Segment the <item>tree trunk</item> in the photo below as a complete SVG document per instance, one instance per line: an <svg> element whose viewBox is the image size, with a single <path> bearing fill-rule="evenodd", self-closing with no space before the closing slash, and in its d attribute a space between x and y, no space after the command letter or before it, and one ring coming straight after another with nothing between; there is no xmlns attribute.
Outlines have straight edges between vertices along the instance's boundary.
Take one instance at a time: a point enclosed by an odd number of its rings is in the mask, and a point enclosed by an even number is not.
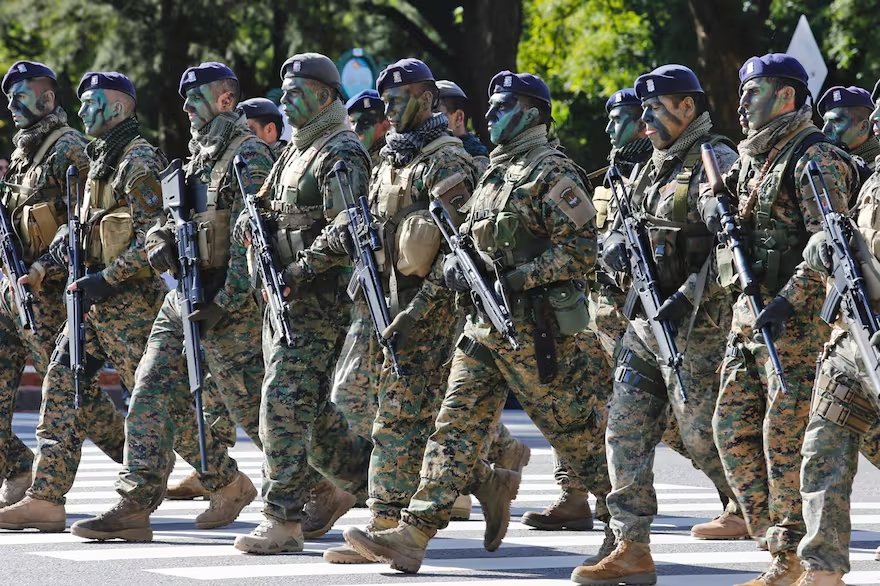
<svg viewBox="0 0 880 586"><path fill-rule="evenodd" d="M173 0L162 0L157 32L160 37L155 47L159 51L157 71L161 72L157 79L158 113L157 117L158 141L164 151L171 158L184 158L188 156L189 122L182 110L183 100L178 94L179 80L186 68L190 66L188 54L189 30L188 22L176 7L177 3Z"/></svg>

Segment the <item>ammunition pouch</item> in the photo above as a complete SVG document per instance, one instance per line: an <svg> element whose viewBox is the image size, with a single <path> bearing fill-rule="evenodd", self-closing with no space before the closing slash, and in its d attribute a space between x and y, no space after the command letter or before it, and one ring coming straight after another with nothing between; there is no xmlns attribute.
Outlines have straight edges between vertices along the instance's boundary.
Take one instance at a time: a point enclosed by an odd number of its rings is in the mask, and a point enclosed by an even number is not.
<svg viewBox="0 0 880 586"><path fill-rule="evenodd" d="M26 205L21 208L19 232L23 245L23 254L25 262L31 262L47 251L59 227L64 221L56 212L54 205L51 201L30 205Z"/></svg>
<svg viewBox="0 0 880 586"><path fill-rule="evenodd" d="M197 224L200 267L206 269L226 267L229 261L229 255L231 224L231 211L227 209L215 209L193 214L192 219Z"/></svg>
<svg viewBox="0 0 880 586"><path fill-rule="evenodd" d="M284 205L283 202L272 201L269 206L278 212L274 221L275 229L272 235L272 247L277 256L280 267L284 267L291 263L295 260L298 253L308 248L320 233L324 225L322 210L281 212L279 208Z"/></svg>
<svg viewBox="0 0 880 586"><path fill-rule="evenodd" d="M583 281L563 281L551 285L547 290L547 298L556 320L559 332L562 336L573 336L585 330L589 323L589 314L586 297L586 287Z"/></svg>
<svg viewBox="0 0 880 586"><path fill-rule="evenodd" d="M105 213L101 210L96 213L89 225L90 227L85 236L83 247L86 266L108 266L130 246L134 238L133 224L129 208L117 208L115 212Z"/></svg>
<svg viewBox="0 0 880 586"><path fill-rule="evenodd" d="M849 380L839 380L831 378L825 373L820 371L816 379L811 407L811 414L819 417L861 435L868 433L878 423L878 415L872 404L861 395L861 389L860 385Z"/></svg>

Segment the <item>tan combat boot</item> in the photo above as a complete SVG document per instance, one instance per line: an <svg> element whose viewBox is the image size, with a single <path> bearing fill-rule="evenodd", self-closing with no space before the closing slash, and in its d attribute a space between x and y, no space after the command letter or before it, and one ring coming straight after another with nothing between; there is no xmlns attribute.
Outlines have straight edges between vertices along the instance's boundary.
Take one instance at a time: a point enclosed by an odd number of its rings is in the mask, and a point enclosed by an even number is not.
<svg viewBox="0 0 880 586"><path fill-rule="evenodd" d="M23 499L27 490L31 486L32 480L32 474L29 472L22 472L6 479L0 488L0 508L7 507L16 503Z"/></svg>
<svg viewBox="0 0 880 586"><path fill-rule="evenodd" d="M325 550L323 557L328 563L339 564L352 564L373 563L376 561L363 556L346 543L346 544ZM382 517L372 519L366 528L366 533L374 533L395 528L399 522L395 519Z"/></svg>
<svg viewBox="0 0 880 586"><path fill-rule="evenodd" d="M577 584L594 585L624 584L631 585L651 585L656 583L656 572L649 545L628 540L621 540L610 554L595 565L585 566L580 566L574 569L571 575L571 580Z"/></svg>
<svg viewBox="0 0 880 586"><path fill-rule="evenodd" d="M792 586L799 578L804 571L797 556L794 551L785 551L775 554L768 569L758 577L735 586Z"/></svg>
<svg viewBox="0 0 880 586"><path fill-rule="evenodd" d="M276 554L284 552L299 552L303 550L304 540L300 521L281 521L267 516L250 534L237 536L233 546L242 552L257 554Z"/></svg>
<svg viewBox="0 0 880 586"><path fill-rule="evenodd" d="M516 497L521 480L521 475L516 471L494 468L490 477L477 488L473 493L480 503L486 525L484 537L484 548L491 552L497 550L506 534L510 520L510 504Z"/></svg>
<svg viewBox="0 0 880 586"><path fill-rule="evenodd" d="M389 563L392 569L407 573L414 573L418 572L425 554L428 543L436 531L425 532L401 521L396 528L373 533L369 533L353 527L346 529L343 534L346 542L365 558L375 561Z"/></svg>
<svg viewBox="0 0 880 586"><path fill-rule="evenodd" d="M235 521L242 509L252 502L257 496L257 491L250 479L243 473L239 471L231 482L210 494L210 504L208 509L196 517L195 526L199 529L211 529L225 526Z"/></svg>
<svg viewBox="0 0 880 586"><path fill-rule="evenodd" d="M0 510L0 529L22 530L31 528L44 532L64 532L66 525L66 514L64 505L25 496L23 499L12 505Z"/></svg>
<svg viewBox="0 0 880 586"><path fill-rule="evenodd" d="M175 483L169 483L166 491L165 498L169 500L193 500L199 498L205 498L209 497L209 491L202 485L197 472L193 470Z"/></svg>
<svg viewBox="0 0 880 586"><path fill-rule="evenodd" d="M750 536L745 521L741 515L725 512L708 522L694 525L691 530L691 534L694 538L708 540L733 540L748 539Z"/></svg>
<svg viewBox="0 0 880 586"><path fill-rule="evenodd" d="M588 501L588 493L568 488L562 491L556 501L540 512L528 511L522 516L521 523L542 530L556 531L565 529L575 531L588 531L593 529L593 517Z"/></svg>
<svg viewBox="0 0 880 586"><path fill-rule="evenodd" d="M804 571L798 580L794 584L794 586L845 586L845 583L842 579L843 574L840 572L834 572L808 569Z"/></svg>
<svg viewBox="0 0 880 586"><path fill-rule="evenodd" d="M519 440L514 440L513 446L503 451L495 463L496 467L519 472L527 465L530 459L530 448L523 442Z"/></svg>
<svg viewBox="0 0 880 586"><path fill-rule="evenodd" d="M604 540L596 554L584 560L581 566L589 566L597 564L611 554L616 549L616 538L610 527L606 524L604 531Z"/></svg>
<svg viewBox="0 0 880 586"><path fill-rule="evenodd" d="M110 539L121 539L126 541L143 542L152 541L153 535L149 519L150 511L145 507L128 498L121 498L110 510L95 517L78 521L71 526L71 534L84 538L102 541Z"/></svg>
<svg viewBox="0 0 880 586"><path fill-rule="evenodd" d="M470 495L460 495L455 501L452 507L450 519L456 521L468 521L470 518L472 506L472 500Z"/></svg>
<svg viewBox="0 0 880 586"><path fill-rule="evenodd" d="M303 512L302 530L305 539L315 539L324 535L331 529L334 523L355 505L357 498L353 495L336 486L329 480L325 478L310 490L310 500L304 505Z"/></svg>

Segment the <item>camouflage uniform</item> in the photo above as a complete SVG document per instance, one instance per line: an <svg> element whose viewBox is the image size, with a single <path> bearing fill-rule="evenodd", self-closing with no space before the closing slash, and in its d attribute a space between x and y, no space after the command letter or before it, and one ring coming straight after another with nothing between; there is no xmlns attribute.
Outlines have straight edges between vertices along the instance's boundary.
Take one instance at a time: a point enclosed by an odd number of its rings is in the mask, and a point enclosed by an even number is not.
<svg viewBox="0 0 880 586"><path fill-rule="evenodd" d="M793 552L804 531L799 485L801 444L809 413L810 388L815 375L815 358L829 333L819 316L824 283L813 273L792 276L810 232L821 229L813 197L802 174L809 161L816 161L825 175L834 207L844 209L855 180L847 155L827 142L810 120L809 105L801 113L793 114L789 126L780 130L777 141L788 140L768 168L764 168L772 143L761 154L744 150L750 139L739 144L741 157L724 179L738 199L738 213L741 225L748 237L748 253L757 267L754 275L761 283L761 296L765 301L779 295L788 298L797 311L775 343L786 372L787 391L783 393L767 357L766 346L753 337L754 316L744 295L740 295L734 304L726 354L721 367L721 386L713 422L715 438L728 481L742 509L752 537L766 536L771 553ZM731 286L737 281L728 256L719 251L719 280L722 286ZM766 242L775 242L776 250L767 250Z"/></svg>
<svg viewBox="0 0 880 586"><path fill-rule="evenodd" d="M153 315L164 287L163 282L150 271L143 246L146 231L161 211L161 199L158 175L166 162L161 153L140 137L136 121L130 118L114 128L105 137L89 144L90 172L79 214L84 227L83 257L89 274L98 271L114 291L108 298L92 306L85 320L86 356L85 380L93 384L83 387L83 402L106 400L97 389L98 371L106 361L113 365L128 388L134 387L135 370L142 353ZM88 425L89 412L73 408L73 375L69 364L67 327L65 323L43 383L43 400L37 432L38 444L33 483L27 494L33 498L61 504L73 483ZM104 225L114 217L121 219L131 231L126 244L102 235L114 228ZM104 154L101 145L111 144L114 136L132 136L121 152ZM115 412L114 423L122 432L123 418Z"/></svg>
<svg viewBox="0 0 880 586"><path fill-rule="evenodd" d="M699 183L706 180L699 154L700 144L714 142L721 169L729 169L737 155L719 136L710 134L711 122L705 112L692 122L670 149L673 153L662 158L658 169L654 159L640 173L633 191L633 208L646 219L653 249L668 251L655 259L661 295L669 296L678 290L696 307L677 324L676 346L685 358L679 370L689 400L683 402L680 388L672 369L663 364L658 346L647 320L641 316L632 319L620 343L606 438L607 456L613 489L607 500L612 517L611 526L619 543L624 540L648 544L651 522L657 510L652 471L655 449L667 427L666 418L669 410L678 424L682 442L695 465L707 475L719 491L731 496L710 431L717 390L716 366L723 356L722 324L729 318L729 302L723 290L714 285L709 274L713 237L706 231L699 214Z"/></svg>
<svg viewBox="0 0 880 586"><path fill-rule="evenodd" d="M335 369L331 394L331 401L335 403L344 416L353 432L365 438L370 438L373 423L378 405L377 391L379 370L383 359L379 343L374 332L371 318L365 303L361 298L357 298L351 306L351 321Z"/></svg>
<svg viewBox="0 0 880 586"><path fill-rule="evenodd" d="M202 334L202 345L213 388L230 414L259 446L259 436L256 426L259 401L258 390L262 372L257 334L260 322L259 310L251 291L244 248L237 244L229 244L235 219L244 205L232 168L234 156L239 154L249 166L244 176L245 188L251 193L261 185L273 161L269 148L252 134L238 115L220 114L206 128L205 134L215 133L220 137L219 146L206 155L196 139L190 143L193 155L186 167L186 175L208 185L209 200L215 194L214 223L227 211L233 222L214 226L218 233L227 232L229 236L215 236L217 249L211 251L211 257L224 259L216 262L202 261L201 275L206 298L227 312L213 328ZM136 376L126 424L126 460L115 486L122 495L152 510L162 501L167 478L174 465L176 451L198 471L201 483L210 493L228 485L236 478L237 465L227 452L228 432L216 436L212 427L205 429L209 473L201 474L195 417L189 391L186 362L183 352L183 326L178 289L167 292L152 326ZM170 220L161 230L174 232Z"/></svg>
<svg viewBox="0 0 880 586"><path fill-rule="evenodd" d="M23 260L28 264L38 261L47 271L40 287L32 291L36 331L25 330L20 324L17 306L8 273L4 267L5 278L0 283L0 345L4 349L0 358L0 454L0 480L31 472L34 454L12 431L12 419L16 394L26 359L30 358L37 373L42 380L48 366L57 335L65 319L65 310L62 302L66 271L44 256L54 235L54 226L64 222L66 217L65 185L67 167L74 165L83 172L89 166L84 150L86 138L66 124L66 113L60 107L35 125L18 133L14 139L17 147L11 158L11 165L5 177L8 187L2 203L10 213L15 226L22 226L24 214L47 203L55 222L49 227L35 223L21 231ZM88 413L84 419L88 436L112 458L121 463L124 438L121 432L121 419L108 395L90 394L95 400L84 403L81 408Z"/></svg>
<svg viewBox="0 0 880 586"><path fill-rule="evenodd" d="M595 211L589 201L580 170L560 152L548 145L544 125L522 132L511 143L493 151L493 160L469 203L469 217L461 229L473 234L479 249L489 252L500 246L507 267L525 274L524 292L512 294L512 311L521 347L517 351L480 316L471 313L453 356L448 387L422 462L421 483L401 518L429 535L447 524L456 495L486 481L493 472L479 454L487 431L498 424L507 392L511 390L548 440L583 478L606 477L602 446L604 398L595 394L589 354L578 352L574 333L586 326L586 305L575 280L587 273L595 258ZM548 383L539 380L532 335L536 327L534 313L551 322L558 372ZM500 211L510 212L524 228L517 236L542 241L544 251L536 256L494 242L495 222ZM568 300L564 307L578 316L574 319L554 320L546 297L553 303ZM590 485L601 500L611 486Z"/></svg>

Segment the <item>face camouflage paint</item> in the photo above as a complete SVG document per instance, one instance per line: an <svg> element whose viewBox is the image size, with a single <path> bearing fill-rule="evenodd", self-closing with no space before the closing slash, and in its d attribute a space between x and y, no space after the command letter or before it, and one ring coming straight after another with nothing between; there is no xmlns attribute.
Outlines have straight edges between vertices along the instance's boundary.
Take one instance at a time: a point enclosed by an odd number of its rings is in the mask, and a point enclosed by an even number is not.
<svg viewBox="0 0 880 586"><path fill-rule="evenodd" d="M485 116L488 126L490 139L495 145L505 144L517 136L528 127L533 118L525 108L515 94L508 92L494 93L489 100L489 109Z"/></svg>
<svg viewBox="0 0 880 586"><path fill-rule="evenodd" d="M116 115L109 110L109 101L105 91L101 89L83 91L80 99L82 104L77 115L82 119L87 134L94 137L99 137L108 130L107 125Z"/></svg>
<svg viewBox="0 0 880 586"><path fill-rule="evenodd" d="M217 98L211 84L205 84L191 88L186 91L186 97L183 108L190 120L191 128L195 130L199 130L203 128L217 116L216 103Z"/></svg>
<svg viewBox="0 0 880 586"><path fill-rule="evenodd" d="M281 104L290 123L294 128L300 128L306 125L320 109L321 101L317 93L305 78L288 76L284 80L282 84L283 94L281 100Z"/></svg>
<svg viewBox="0 0 880 586"><path fill-rule="evenodd" d="M639 131L640 127L640 116L641 112L638 108L626 106L620 106L611 109L608 115L609 121L605 130L609 137L611 143L614 148L619 148L631 142Z"/></svg>
<svg viewBox="0 0 880 586"><path fill-rule="evenodd" d="M374 112L355 112L349 115L352 127L365 149L370 150L375 143L377 133L376 126L382 119Z"/></svg>
<svg viewBox="0 0 880 586"><path fill-rule="evenodd" d="M864 141L866 135L863 123L865 119L860 115L858 121L853 115L853 111L848 108L834 108L826 112L823 117L823 121L822 132L832 141L841 143L851 149L856 147Z"/></svg>
<svg viewBox="0 0 880 586"><path fill-rule="evenodd" d="M387 89L382 94L382 101L386 104L385 111L385 115L396 132L400 133L407 132L415 129L417 117L420 110L420 104L419 97L412 95L408 86L399 86Z"/></svg>
<svg viewBox="0 0 880 586"><path fill-rule="evenodd" d="M772 79L765 77L750 79L742 87L740 99L740 112L748 123L748 129L753 130L758 130L780 115L785 104L784 100Z"/></svg>
<svg viewBox="0 0 880 586"><path fill-rule="evenodd" d="M48 112L48 105L43 97L43 92L37 93L36 85L26 80L22 80L12 85L7 93L8 107L12 115L14 125L19 129L28 128L45 116Z"/></svg>
<svg viewBox="0 0 880 586"><path fill-rule="evenodd" d="M643 101L643 111L641 119L646 123L646 134L655 148L660 149L666 148L673 144L686 128L688 124L683 118L684 100L675 105L675 99L669 96L656 96Z"/></svg>

